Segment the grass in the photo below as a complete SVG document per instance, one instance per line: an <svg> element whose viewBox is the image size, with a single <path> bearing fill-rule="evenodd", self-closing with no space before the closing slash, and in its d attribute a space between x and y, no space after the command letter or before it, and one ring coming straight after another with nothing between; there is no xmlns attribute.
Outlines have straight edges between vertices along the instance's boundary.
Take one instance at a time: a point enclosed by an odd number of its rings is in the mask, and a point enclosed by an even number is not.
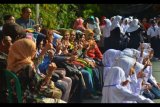
<svg viewBox="0 0 160 107"><path fill-rule="evenodd" d="M153 67L153 76L156 78L157 82L160 82L160 61L154 61L153 63L152 61ZM157 99L152 101L156 102L154 103L160 103L160 99Z"/></svg>

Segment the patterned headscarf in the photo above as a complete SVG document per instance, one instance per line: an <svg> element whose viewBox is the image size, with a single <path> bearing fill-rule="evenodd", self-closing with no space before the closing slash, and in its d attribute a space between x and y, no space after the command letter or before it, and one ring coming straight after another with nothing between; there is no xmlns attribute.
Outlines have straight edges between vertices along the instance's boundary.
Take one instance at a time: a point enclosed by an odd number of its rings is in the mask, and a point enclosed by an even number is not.
<svg viewBox="0 0 160 107"><path fill-rule="evenodd" d="M17 40L11 47L9 51L7 63L7 69L12 71L15 72L16 72L24 67L24 66L29 65L33 65L33 63L32 59L34 56L36 52L36 45L32 40L25 38L23 39Z"/></svg>

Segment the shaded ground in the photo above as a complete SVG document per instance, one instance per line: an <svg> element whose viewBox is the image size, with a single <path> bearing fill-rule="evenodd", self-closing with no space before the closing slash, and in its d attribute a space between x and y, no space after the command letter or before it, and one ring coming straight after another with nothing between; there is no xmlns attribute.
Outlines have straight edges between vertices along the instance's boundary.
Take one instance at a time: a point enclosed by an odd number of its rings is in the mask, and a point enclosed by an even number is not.
<svg viewBox="0 0 160 107"><path fill-rule="evenodd" d="M160 82L160 61L154 61L153 64L153 76L156 78L157 82ZM153 101L156 103L160 103L160 99L157 99Z"/></svg>
<svg viewBox="0 0 160 107"><path fill-rule="evenodd" d="M157 82L160 82L160 61L156 61L152 62L153 64L153 76L156 78ZM81 103L100 103L101 102L101 98L98 100L85 100ZM160 99L157 99L152 101L156 102L154 103L160 103Z"/></svg>

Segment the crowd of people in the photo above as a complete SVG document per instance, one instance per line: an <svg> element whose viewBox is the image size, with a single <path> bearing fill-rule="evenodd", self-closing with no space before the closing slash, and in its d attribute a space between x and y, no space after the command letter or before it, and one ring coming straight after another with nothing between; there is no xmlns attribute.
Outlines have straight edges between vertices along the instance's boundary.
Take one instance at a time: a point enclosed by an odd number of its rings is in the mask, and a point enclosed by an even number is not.
<svg viewBox="0 0 160 107"><path fill-rule="evenodd" d="M6 60L7 64L3 63L3 69L6 69L16 74L19 79L21 85L23 100L23 102L30 103L36 102L53 103L58 103L81 102L83 98L98 99L102 92L102 72L103 68L101 64L102 54L93 38L94 32L90 29L85 30L85 32L74 30L66 30L60 31L47 28L39 25L35 25L35 21L31 19L31 9L25 6L22 10L21 17L15 20L15 17L11 15L4 15L4 24L2 27L1 43L0 48L1 56ZM0 97L5 100L4 97Z"/></svg>
<svg viewBox="0 0 160 107"><path fill-rule="evenodd" d="M132 17L124 18L118 15L108 19L104 16L100 21L98 17L91 16L85 20L81 17L76 18L72 28L63 30L61 29L50 29L37 24L37 26L31 16L32 12L29 7L23 7L21 13L21 17L17 19L12 15L4 15L4 22L0 32L0 53L2 61L1 60L0 64L4 66L0 69L6 69L16 74L20 82L22 91L23 103L63 103L80 102L85 98L96 100L102 96L102 103L153 103L152 99L156 98L160 98L159 91L160 86L152 75L152 67L151 60L154 54L154 58L160 58L160 54L158 45L160 32L160 25L157 17L157 20L153 19L150 20L150 24L146 23L146 19L144 18L141 24L139 20ZM1 102L7 102L7 89L5 95L1 94ZM15 93L15 102L17 102L16 95ZM6 83L1 81L1 84Z"/></svg>

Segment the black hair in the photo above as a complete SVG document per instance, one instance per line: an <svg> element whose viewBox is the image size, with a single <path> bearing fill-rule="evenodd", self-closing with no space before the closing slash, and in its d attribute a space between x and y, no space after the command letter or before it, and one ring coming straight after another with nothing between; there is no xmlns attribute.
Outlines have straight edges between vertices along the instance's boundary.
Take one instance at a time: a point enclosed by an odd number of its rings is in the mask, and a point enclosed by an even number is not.
<svg viewBox="0 0 160 107"><path fill-rule="evenodd" d="M81 32L76 32L76 40L80 40L78 39L82 38L83 35L85 35Z"/></svg>
<svg viewBox="0 0 160 107"><path fill-rule="evenodd" d="M6 14L3 18L4 21L8 20L12 17L14 16L9 14L7 16Z"/></svg>
<svg viewBox="0 0 160 107"><path fill-rule="evenodd" d="M157 22L153 19L151 19L150 22L151 24L155 24Z"/></svg>
<svg viewBox="0 0 160 107"><path fill-rule="evenodd" d="M18 35L19 36L22 38L26 36L26 33L24 28L19 25L15 23L7 23L3 25L3 29L2 32L3 36L10 36L12 38L13 42L17 39Z"/></svg>
<svg viewBox="0 0 160 107"><path fill-rule="evenodd" d="M23 14L27 9L31 9L28 7L23 7L21 11Z"/></svg>

